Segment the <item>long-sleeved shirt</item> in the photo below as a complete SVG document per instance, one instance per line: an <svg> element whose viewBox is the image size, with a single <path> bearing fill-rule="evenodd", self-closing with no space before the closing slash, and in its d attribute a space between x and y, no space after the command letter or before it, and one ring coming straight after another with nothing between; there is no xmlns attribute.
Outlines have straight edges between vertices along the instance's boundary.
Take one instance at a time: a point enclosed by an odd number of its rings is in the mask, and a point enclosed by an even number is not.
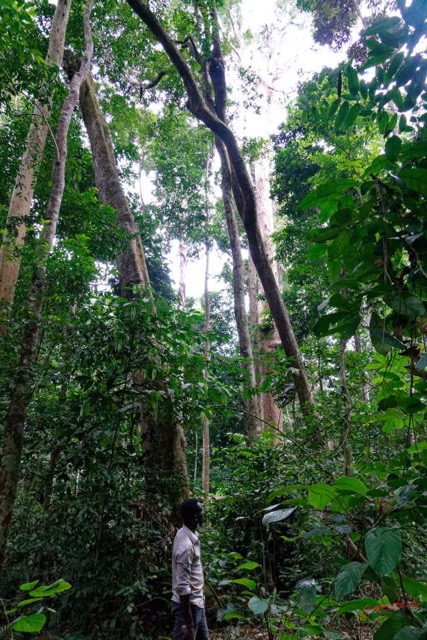
<svg viewBox="0 0 427 640"><path fill-rule="evenodd" d="M199 607L204 608L204 585L203 572L201 560L200 543L198 536L187 527L183 526L176 534L173 546L172 559L172 601L180 603L180 595L190 595L190 603Z"/></svg>

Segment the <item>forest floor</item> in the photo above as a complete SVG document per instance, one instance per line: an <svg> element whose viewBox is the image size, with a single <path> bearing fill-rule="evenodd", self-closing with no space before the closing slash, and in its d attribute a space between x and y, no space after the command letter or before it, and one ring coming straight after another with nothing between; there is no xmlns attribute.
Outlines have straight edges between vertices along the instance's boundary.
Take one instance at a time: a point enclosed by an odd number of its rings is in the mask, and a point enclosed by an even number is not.
<svg viewBox="0 0 427 640"><path fill-rule="evenodd" d="M248 626L239 626L210 632L210 636L211 640L269 640L268 633L256 627ZM361 625L351 620L347 620L342 624L340 629L334 629L334 631L340 631L343 639L356 640L372 640L374 631L374 627L370 625L366 624ZM280 634L273 639L280 640ZM316 638L321 636L312 636Z"/></svg>

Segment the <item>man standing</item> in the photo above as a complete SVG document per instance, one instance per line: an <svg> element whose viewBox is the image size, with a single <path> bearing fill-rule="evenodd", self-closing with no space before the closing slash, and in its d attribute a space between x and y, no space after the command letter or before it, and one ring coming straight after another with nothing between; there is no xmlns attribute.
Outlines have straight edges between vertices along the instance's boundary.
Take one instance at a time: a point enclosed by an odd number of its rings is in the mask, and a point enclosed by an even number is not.
<svg viewBox="0 0 427 640"><path fill-rule="evenodd" d="M177 533L174 541L172 559L172 605L175 621L173 640L209 640L209 634L205 614L203 569L201 562L200 541L195 529L203 522L203 506L195 499L188 499L181 504L181 514L184 525Z"/></svg>

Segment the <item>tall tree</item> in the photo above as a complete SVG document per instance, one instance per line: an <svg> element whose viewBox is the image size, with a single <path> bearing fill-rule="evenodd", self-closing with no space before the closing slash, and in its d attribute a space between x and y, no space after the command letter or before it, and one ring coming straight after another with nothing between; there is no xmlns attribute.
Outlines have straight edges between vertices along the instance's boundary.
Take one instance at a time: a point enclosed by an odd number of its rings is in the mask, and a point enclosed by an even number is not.
<svg viewBox="0 0 427 640"><path fill-rule="evenodd" d="M53 246L65 184L65 168L67 153L67 139L70 122L78 100L80 87L89 72L93 48L90 24L90 17L93 0L87 0L83 18L83 24L86 48L79 69L74 74L70 82L69 92L63 104L55 137L56 154L52 175L52 188L44 217L43 226L37 245L36 261L28 294L27 309L27 318L23 329L17 376L11 389L9 405L6 420L0 469L0 570L4 562L9 529L16 497L21 462L25 421L29 402L31 397L35 362L40 331L40 317L46 286L46 261Z"/></svg>
<svg viewBox="0 0 427 640"><path fill-rule="evenodd" d="M23 154L10 201L6 229L0 250L0 331L6 332L4 321L7 315L8 308L13 301L16 285L18 279L21 259L21 250L25 240L27 225L27 218L30 211L37 174L43 155L47 136L49 131L49 120L51 112L53 98L51 88L45 81L40 89L40 93L43 97L35 101L32 120L29 130L25 150ZM46 57L46 65L59 68L62 63L66 32L71 4L71 0L58 0L51 26L48 51Z"/></svg>
<svg viewBox="0 0 427 640"><path fill-rule="evenodd" d="M204 99L199 86L189 66L183 58L172 39L146 4L138 0L128 0L128 3L146 25L162 46L181 77L186 89L188 98L188 107L195 117L199 119L219 137L226 148L233 174L233 190L236 204L247 234L250 251L263 286L286 354L294 371L293 379L302 410L308 412L313 401L304 363L295 338L287 310L284 304L267 255L257 219L256 197L250 176L236 139L230 128L212 110ZM218 75L217 88L224 92L226 85L223 61L219 60L215 71Z"/></svg>
<svg viewBox="0 0 427 640"><path fill-rule="evenodd" d="M119 274L120 292L122 296L131 300L137 295L143 294L151 297L149 276L141 236L120 181L118 170L116 165L109 127L101 110L96 95L93 79L89 76L80 89L80 105L91 145L96 184L103 203L112 206L117 213L117 225L125 232L124 246L117 255L117 266ZM162 476L172 475L176 478L174 483L169 483L169 490L172 506L176 507L188 493L188 480L184 446L185 442L182 428L175 416L166 416L160 423L147 407L142 404L140 409L141 415L140 427L146 455L144 463L152 469L148 475L150 487L155 490L154 469L158 469ZM141 392L144 387L144 376L138 369L132 372L136 392Z"/></svg>

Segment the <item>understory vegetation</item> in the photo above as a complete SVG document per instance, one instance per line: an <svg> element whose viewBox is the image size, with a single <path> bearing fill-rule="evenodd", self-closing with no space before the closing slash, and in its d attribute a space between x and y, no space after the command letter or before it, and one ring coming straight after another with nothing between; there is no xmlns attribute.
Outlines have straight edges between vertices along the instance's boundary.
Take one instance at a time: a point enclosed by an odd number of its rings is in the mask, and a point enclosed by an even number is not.
<svg viewBox="0 0 427 640"><path fill-rule="evenodd" d="M2 455L0 465L0 636L74 640L145 640L171 637L170 560L180 501L191 494L204 500L207 521L201 531L208 620L215 638L426 640L427 636L427 88L427 4L422 0L360 3L311 0L276 2L276 24L264 25L259 35L245 27L245 5L236 0L156 1L2 0L0 23L0 410ZM316 43L342 51L341 63L301 77L296 93L276 105L283 124L261 138L256 119L270 113L273 90L259 68L243 65L248 51L279 61L290 28L312 21ZM199 301L185 294L192 279L191 259L206 264L204 297ZM219 290L209 290L209 264L215 252L223 263ZM170 270L169 257L178 246L180 272ZM244 111L249 121L244 139L236 134Z"/></svg>

